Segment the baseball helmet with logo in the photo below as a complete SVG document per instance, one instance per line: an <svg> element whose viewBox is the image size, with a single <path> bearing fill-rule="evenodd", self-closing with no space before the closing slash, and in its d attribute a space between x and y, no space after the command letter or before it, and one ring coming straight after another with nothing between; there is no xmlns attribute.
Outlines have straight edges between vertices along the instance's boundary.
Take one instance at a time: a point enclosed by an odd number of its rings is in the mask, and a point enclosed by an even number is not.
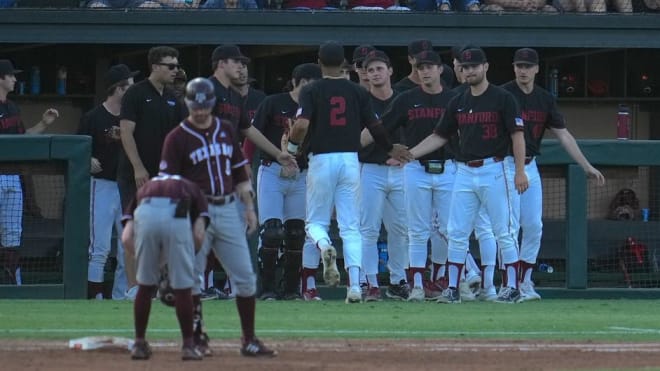
<svg viewBox="0 0 660 371"><path fill-rule="evenodd" d="M199 77L187 82L185 93L185 102L189 109L209 109L214 107L216 100L213 83L205 78Z"/></svg>

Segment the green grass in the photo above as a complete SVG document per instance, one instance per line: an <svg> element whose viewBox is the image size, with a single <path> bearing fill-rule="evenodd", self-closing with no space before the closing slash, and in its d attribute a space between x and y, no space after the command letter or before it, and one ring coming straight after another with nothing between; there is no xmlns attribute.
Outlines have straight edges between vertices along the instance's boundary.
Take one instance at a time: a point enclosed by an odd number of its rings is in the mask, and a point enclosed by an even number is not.
<svg viewBox="0 0 660 371"><path fill-rule="evenodd" d="M434 338L585 341L658 341L660 337L660 323L658 319L660 300L543 300L545 301L511 305L488 303L466 303L459 305L444 305L433 303L380 302L355 305L347 305L340 301L307 302L257 302L257 333L263 337L285 339L314 338ZM68 339L80 336L103 335L132 336L132 304L128 302L102 301L0 300L0 338L23 339ZM235 302L211 301L204 303L205 322L212 338L235 338L240 335ZM176 339L179 335L173 309L154 301L148 336L153 339Z"/></svg>

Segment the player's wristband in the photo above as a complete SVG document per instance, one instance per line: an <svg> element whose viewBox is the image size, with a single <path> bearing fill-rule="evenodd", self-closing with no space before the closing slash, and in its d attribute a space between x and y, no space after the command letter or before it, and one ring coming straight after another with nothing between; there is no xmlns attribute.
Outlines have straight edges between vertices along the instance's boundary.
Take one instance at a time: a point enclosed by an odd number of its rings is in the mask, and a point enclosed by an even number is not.
<svg viewBox="0 0 660 371"><path fill-rule="evenodd" d="M294 142L289 141L287 145L287 150L290 154L295 155L298 151L298 144L292 143Z"/></svg>

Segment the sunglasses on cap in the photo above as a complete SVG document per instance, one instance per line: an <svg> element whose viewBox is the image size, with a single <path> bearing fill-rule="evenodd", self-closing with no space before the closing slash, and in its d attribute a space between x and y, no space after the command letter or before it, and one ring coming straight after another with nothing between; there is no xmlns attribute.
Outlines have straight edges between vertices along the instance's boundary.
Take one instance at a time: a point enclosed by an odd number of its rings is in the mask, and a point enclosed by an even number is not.
<svg viewBox="0 0 660 371"><path fill-rule="evenodd" d="M155 63L156 65L165 66L171 71L177 69L177 70L181 68L182 67L178 64L172 63Z"/></svg>

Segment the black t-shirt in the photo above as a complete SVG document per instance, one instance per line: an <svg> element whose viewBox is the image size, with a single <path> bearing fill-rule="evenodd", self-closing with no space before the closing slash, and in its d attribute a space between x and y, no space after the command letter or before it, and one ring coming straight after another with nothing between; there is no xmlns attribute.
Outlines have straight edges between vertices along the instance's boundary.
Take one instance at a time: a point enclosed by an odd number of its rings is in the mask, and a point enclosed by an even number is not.
<svg viewBox="0 0 660 371"><path fill-rule="evenodd" d="M78 132L79 135L89 135L92 139L92 156L99 160L101 165L102 171L92 175L96 178L105 179L115 181L117 177L117 164L121 143L120 139L113 139L109 130L114 126L119 126L120 117L112 114L101 104L91 110L82 116Z"/></svg>
<svg viewBox="0 0 660 371"><path fill-rule="evenodd" d="M419 85L414 82L407 76L406 76L391 87L398 92L402 92L418 87Z"/></svg>
<svg viewBox="0 0 660 371"><path fill-rule="evenodd" d="M371 143L359 151L358 156L360 162L365 163L384 164L390 156L381 148L374 143ZM373 110L380 117L390 104L398 94L397 91L393 91L392 96L385 100L382 100L370 94ZM395 130L389 133L392 143L401 143L401 130Z"/></svg>
<svg viewBox="0 0 660 371"><path fill-rule="evenodd" d="M456 94L448 90L444 90L438 94L429 94L423 91L421 87L418 87L399 94L388 107L381 117L382 121L385 126L390 132L402 127L402 136L407 146L411 148L418 144L428 136L433 133L433 130L444 113L449 102ZM453 158L449 151L445 151L445 147L440 149L420 158L420 160L441 160Z"/></svg>
<svg viewBox="0 0 660 371"><path fill-rule="evenodd" d="M463 84L458 85L451 90L456 93L458 95L462 94L467 90L469 90L469 86L467 83L463 83Z"/></svg>
<svg viewBox="0 0 660 371"><path fill-rule="evenodd" d="M513 94L520 108L522 117L525 124L525 130L526 152L527 156L535 156L540 154L541 143L546 128L551 128L562 129L566 128L564 116L558 110L555 99L547 90L535 85L531 93L527 94L521 90L517 83L513 80L502 85L503 88Z"/></svg>
<svg viewBox="0 0 660 371"><path fill-rule="evenodd" d="M213 76L208 79L213 83L216 97L216 106L213 112L214 115L231 123L235 130L240 133L241 130L249 129L250 125L250 121L244 111L244 103L243 99L237 91L230 87L226 87L216 78Z"/></svg>
<svg viewBox="0 0 660 371"><path fill-rule="evenodd" d="M162 95L155 88L148 79L146 79L133 85L128 89L123 98L120 118L135 122L135 129L133 135L136 143L138 154L150 177L156 176L158 172L162 146L165 138L169 131L185 118L185 111L172 89L168 87L164 88ZM122 149L119 156L118 169L118 177L133 177L133 169L130 161Z"/></svg>
<svg viewBox="0 0 660 371"><path fill-rule="evenodd" d="M0 101L0 134L25 134L25 129L23 123L20 116L20 111L17 105L13 102L9 100Z"/></svg>
<svg viewBox="0 0 660 371"><path fill-rule="evenodd" d="M252 121L252 125L257 129L274 145L278 148L280 148L281 137L288 126L288 120L295 117L299 105L291 97L289 93L280 93L266 97L258 108ZM264 151L260 151L260 158L266 160L274 161L274 159Z"/></svg>
<svg viewBox="0 0 660 371"><path fill-rule="evenodd" d="M247 116L248 122L252 122L255 116L255 114L259 106L264 100L266 98L266 94L263 91L249 87L248 94L244 99L243 107L245 112Z"/></svg>
<svg viewBox="0 0 660 371"><path fill-rule="evenodd" d="M497 156L502 157L512 154L511 134L516 131L524 130L524 124L517 104L513 95L501 88L490 84L481 96L473 96L468 88L463 94L454 97L450 102L446 113L435 129L435 133L447 139L459 134L459 152L456 157L460 161L469 161Z"/></svg>
<svg viewBox="0 0 660 371"><path fill-rule="evenodd" d="M357 84L342 78L324 78L307 85L302 89L299 99L299 108L297 117L308 119L310 123L308 131L308 143L307 152L315 154L342 152L358 152L361 147L360 142L360 132L366 126L371 130L373 126L381 125L373 110L368 92Z"/></svg>

